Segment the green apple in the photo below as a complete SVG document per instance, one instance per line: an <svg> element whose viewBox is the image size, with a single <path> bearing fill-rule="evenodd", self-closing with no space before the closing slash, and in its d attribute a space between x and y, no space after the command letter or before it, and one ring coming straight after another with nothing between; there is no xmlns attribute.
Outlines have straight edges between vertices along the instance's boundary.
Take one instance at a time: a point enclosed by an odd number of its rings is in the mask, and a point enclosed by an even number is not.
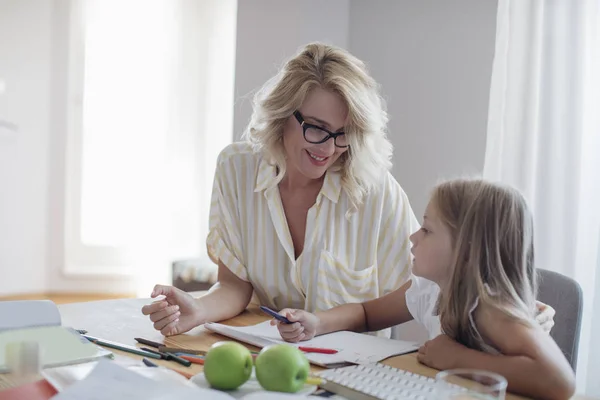
<svg viewBox="0 0 600 400"><path fill-rule="evenodd" d="M204 375L206 379L213 388L223 390L232 390L236 389L247 381L251 375L253 366L253 360L250 352L246 347L236 342L228 341L224 341L213 344L205 356L204 365Z"/></svg>
<svg viewBox="0 0 600 400"><path fill-rule="evenodd" d="M278 344L264 347L255 360L256 377L262 387L266 390L283 392L294 393L302 388L308 376L310 368L309 363L305 355L296 347L286 344Z"/></svg>

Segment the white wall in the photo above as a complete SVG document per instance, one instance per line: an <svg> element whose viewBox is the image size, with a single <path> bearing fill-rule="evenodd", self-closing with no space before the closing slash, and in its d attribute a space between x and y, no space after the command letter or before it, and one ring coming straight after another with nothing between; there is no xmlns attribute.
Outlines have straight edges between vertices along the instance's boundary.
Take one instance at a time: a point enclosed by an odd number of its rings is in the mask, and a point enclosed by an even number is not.
<svg viewBox="0 0 600 400"><path fill-rule="evenodd" d="M0 79L6 83L6 91L0 95L0 118L13 122L19 126L19 132L15 134L4 131L0 137L0 295L32 291L42 292L45 286L47 249L46 245L48 170L48 156L50 108L51 104L50 90L51 24L52 2L32 0L2 0L0 4Z"/></svg>
<svg viewBox="0 0 600 400"><path fill-rule="evenodd" d="M251 115L251 101L252 93L274 75L285 60L294 55L299 48L309 42L318 41L343 47L348 47L349 0L305 0L301 1L283 0L239 0L238 13L235 97L236 101L234 113L234 138L240 137Z"/></svg>
<svg viewBox="0 0 600 400"><path fill-rule="evenodd" d="M386 0L372 1L352 0L350 4L350 49L353 54L367 62L374 77L381 85L388 104L390 136L395 148L393 174L407 193L416 215L420 218L426 206L430 190L441 177L453 177L464 174L482 174L485 148L489 92L495 41L497 0L456 0L451 2L435 0L408 1Z"/></svg>

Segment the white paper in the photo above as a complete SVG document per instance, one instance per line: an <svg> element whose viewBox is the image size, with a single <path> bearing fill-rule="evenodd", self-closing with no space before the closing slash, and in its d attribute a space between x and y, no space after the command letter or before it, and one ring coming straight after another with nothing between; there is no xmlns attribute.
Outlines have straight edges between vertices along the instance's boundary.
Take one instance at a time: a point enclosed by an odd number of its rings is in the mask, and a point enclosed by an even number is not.
<svg viewBox="0 0 600 400"><path fill-rule="evenodd" d="M0 331L12 329L17 329L40 326L61 326L61 318L57 306L52 301L46 300L21 300L19 301L0 301Z"/></svg>
<svg viewBox="0 0 600 400"><path fill-rule="evenodd" d="M79 364L47 368L41 371L41 375L59 392L63 391L76 382L85 379L93 370L97 365L99 361L93 361ZM157 369L155 368L149 368L142 363L142 361L130 357L117 355L112 361L112 362L125 368L128 368L138 372L135 368L142 366L147 369ZM183 376L171 371L181 379L186 380Z"/></svg>
<svg viewBox="0 0 600 400"><path fill-rule="evenodd" d="M117 399L140 400L197 400L202 399L231 400L232 397L223 392L182 386L176 383L152 380L110 361L104 360L99 362L86 378L75 383L54 397L53 400L109 400Z"/></svg>
<svg viewBox="0 0 600 400"><path fill-rule="evenodd" d="M320 365L327 365L347 362L357 364L366 364L380 361L389 357L418 350L418 343L383 338L369 335L346 331L336 332L316 337L310 340L297 343L288 343L282 339L276 326L271 326L269 320L256 325L243 327L235 327L212 323L205 324L206 328L244 342L260 347L264 347L271 344L280 343L286 343L296 346L317 347L339 350L335 355L315 353L305 353L310 362Z"/></svg>

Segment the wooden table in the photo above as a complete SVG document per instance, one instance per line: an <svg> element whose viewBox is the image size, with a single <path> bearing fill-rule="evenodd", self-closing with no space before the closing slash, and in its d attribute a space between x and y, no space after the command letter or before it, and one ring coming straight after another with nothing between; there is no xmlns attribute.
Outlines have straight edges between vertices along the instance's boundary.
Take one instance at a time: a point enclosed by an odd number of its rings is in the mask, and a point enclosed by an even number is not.
<svg viewBox="0 0 600 400"><path fill-rule="evenodd" d="M154 341L163 342L168 346L206 350L215 342L231 339L209 331L202 327L197 327L185 334L169 337L165 337L153 328L151 321L141 313L142 306L151 302L151 299L120 299L59 305L63 326L70 326L76 329L85 329L91 335L125 344L139 346L133 337L140 337ZM382 363L433 378L438 371L427 367L418 362L415 353L388 358ZM238 316L222 323L234 326L243 326L256 324L269 318L257 309L251 308ZM185 367L173 362L152 359L158 364L189 373L194 374L202 371L202 366L194 364L190 367ZM110 349L116 354L141 359L141 356ZM507 395L507 399L514 400L524 398L516 395ZM313 372L322 370L322 368L310 365ZM574 396L575 400L585 400L583 396ZM244 344L252 350L257 350L253 346Z"/></svg>

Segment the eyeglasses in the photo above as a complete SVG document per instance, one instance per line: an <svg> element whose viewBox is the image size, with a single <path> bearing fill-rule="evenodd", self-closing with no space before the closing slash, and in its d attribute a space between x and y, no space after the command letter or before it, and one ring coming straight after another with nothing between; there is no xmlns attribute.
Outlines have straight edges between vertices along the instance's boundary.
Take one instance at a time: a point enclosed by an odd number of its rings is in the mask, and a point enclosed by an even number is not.
<svg viewBox="0 0 600 400"><path fill-rule="evenodd" d="M338 133L331 132L319 126L307 123L299 111L294 111L293 114L303 129L303 134L306 141L313 144L318 144L326 142L333 137L335 146L341 148L346 148L349 146L347 138L344 132L336 132Z"/></svg>

